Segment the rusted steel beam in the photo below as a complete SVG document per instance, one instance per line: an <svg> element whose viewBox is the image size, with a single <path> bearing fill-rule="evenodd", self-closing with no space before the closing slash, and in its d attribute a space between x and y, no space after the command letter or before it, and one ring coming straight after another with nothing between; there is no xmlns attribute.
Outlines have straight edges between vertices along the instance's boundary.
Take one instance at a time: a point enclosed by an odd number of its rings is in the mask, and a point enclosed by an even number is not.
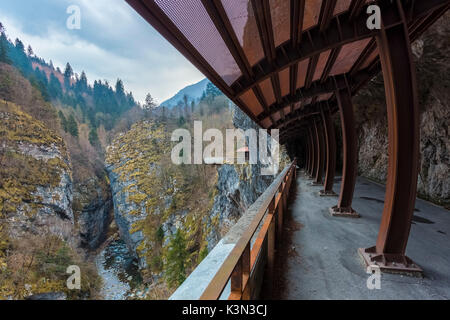
<svg viewBox="0 0 450 320"><path fill-rule="evenodd" d="M313 127L310 126L308 129L311 137L312 151L312 160L311 175L311 179L313 179L314 178L317 166L317 146L315 133Z"/></svg>
<svg viewBox="0 0 450 320"><path fill-rule="evenodd" d="M208 63L177 27L153 0L126 0L132 7L203 73L226 95L242 109L255 122L260 123L261 118L256 117L239 98L241 94L261 81L277 73L284 68L296 65L299 61L309 58L327 50L342 46L347 43L376 35L376 31L368 32L365 23L366 15L358 15L352 20L349 12L340 15L332 19L329 28L321 34L318 26L305 32L299 29L298 40L300 45L294 46L289 42L277 48L272 56L268 55L265 59L251 68L249 79L245 71L246 67L242 67L242 77L236 81L232 86L228 86L222 78ZM410 39L418 37L424 30L430 24L448 9L449 0L430 0L426 1L404 1L404 10L408 13L408 21L417 21L424 17L429 16L423 24L417 26ZM397 15L389 15L384 18L384 27L394 26L399 23ZM382 12L390 12L391 0L380 0L376 3L382 7ZM312 41L299 41L307 34L311 36ZM299 0L301 10L303 10L303 1ZM300 13L299 17L301 22L304 15ZM442 13L434 14L438 10ZM270 14L270 10L264 10ZM216 4L220 2L216 0Z"/></svg>
<svg viewBox="0 0 450 320"><path fill-rule="evenodd" d="M419 144L420 140L419 119L419 104L417 82L411 48L406 16L399 2L397 14L403 18L404 23L393 27L383 28L377 39L385 86L387 110L388 132L388 153L389 157L385 201L376 246L365 250L359 251L367 263L379 265L382 270L410 273L422 273L421 269L405 256L415 205L419 167Z"/></svg>
<svg viewBox="0 0 450 320"><path fill-rule="evenodd" d="M308 131L307 134L307 143L308 161L307 172L310 176L311 175L311 171L312 155L311 137Z"/></svg>
<svg viewBox="0 0 450 320"><path fill-rule="evenodd" d="M328 28L331 20L332 19L334 10L337 3L337 0L330 0L326 1L323 1L322 4L321 11L319 17L319 23L320 31L323 32Z"/></svg>
<svg viewBox="0 0 450 320"><path fill-rule="evenodd" d="M219 33L236 62L241 70L244 76L250 79L253 74L249 63L242 48L231 24L221 2L217 0L201 0L203 5L210 17Z"/></svg>
<svg viewBox="0 0 450 320"><path fill-rule="evenodd" d="M314 164L313 181L314 184L320 174L319 173L321 165L321 147L320 143L319 130L318 130L316 121L314 121L312 125L313 139L315 148L314 149Z"/></svg>
<svg viewBox="0 0 450 320"><path fill-rule="evenodd" d="M281 130L282 135L283 134L287 132L286 129L295 129L304 124L305 122L306 121L301 121L299 120L304 120L307 118L320 114L319 111L315 110L315 105L311 104L306 106L302 108L302 112L295 112L296 117L292 116L286 116L286 118L284 122L277 122L277 124L276 128Z"/></svg>
<svg viewBox="0 0 450 320"><path fill-rule="evenodd" d="M357 16L359 16L362 10L364 3L365 5L366 0L353 0L350 5L349 12L350 10L350 20L354 20Z"/></svg>
<svg viewBox="0 0 450 320"><path fill-rule="evenodd" d="M325 160L325 149L323 133L323 129L320 122L316 120L315 122L314 120L314 128L316 136L317 148L317 157L316 161L317 165L315 173L314 180L313 184L318 185L322 185L323 175L324 166Z"/></svg>
<svg viewBox="0 0 450 320"><path fill-rule="evenodd" d="M425 17L424 18L421 24L417 25L414 29L410 31L410 39L412 42L416 40L419 36L433 24L448 10L450 9L450 1L446 1L449 3L446 5L444 5L438 9L432 12Z"/></svg>
<svg viewBox="0 0 450 320"><path fill-rule="evenodd" d="M322 83L326 81L327 80L332 69L338 57L341 50L341 48L335 48L333 49L332 49L321 77L320 80Z"/></svg>
<svg viewBox="0 0 450 320"><path fill-rule="evenodd" d="M309 150L311 151L310 158L311 156L310 162L311 160L310 166L310 170L309 175L312 179L314 171L314 148L315 148L313 140L314 138L310 129L310 127L308 127L308 131L310 142L311 149Z"/></svg>
<svg viewBox="0 0 450 320"><path fill-rule="evenodd" d="M272 23L270 12L270 5L268 0L252 0L251 3L255 14L255 18L257 25L264 52L270 63L274 62L276 56ZM273 89L277 102L281 102L281 96L280 83L279 78L277 74L271 76L271 82ZM259 101L264 103L264 108L267 112L268 107L259 86L254 86L254 88L257 88L258 94L257 96ZM271 114L272 124L274 121L273 114Z"/></svg>
<svg viewBox="0 0 450 320"><path fill-rule="evenodd" d="M308 172L309 164L309 152L308 139L306 136L303 141L304 142L303 146L304 154L304 161L305 159L304 170L306 174Z"/></svg>
<svg viewBox="0 0 450 320"><path fill-rule="evenodd" d="M252 119L256 122L258 121L253 113L243 104L238 99L234 99L235 93L231 87L227 85L222 78L189 41L153 0L125 0L129 5L149 23L168 41L208 78L226 95L233 101L238 104L243 111Z"/></svg>
<svg viewBox="0 0 450 320"><path fill-rule="evenodd" d="M319 55L315 55L310 59L306 75L305 80L305 88L308 89L310 88L313 80L313 77L315 73L317 66L319 58Z"/></svg>
<svg viewBox="0 0 450 320"><path fill-rule="evenodd" d="M249 81L243 77L237 80L232 86L237 96L239 96L253 86L279 72L285 68L295 64L305 59L313 57L325 51L356 41L373 37L378 34L378 30L369 30L366 25L367 15L361 13L353 17L349 11L331 19L330 25L325 32L320 32L320 25L303 32L302 38L310 37L313 41L307 41L303 40L296 49L292 47L290 42L277 48L271 59L266 58L251 68L255 76ZM409 10L413 7L412 19L415 20L447 4L448 0L432 0L428 1L408 1L404 3L405 10ZM380 5L382 12L388 12L395 9L395 4L388 0L380 0L373 3ZM385 27L394 26L402 22L398 16L387 14L384 20Z"/></svg>
<svg viewBox="0 0 450 320"><path fill-rule="evenodd" d="M359 83L370 80L376 73L368 69L363 69L351 76L348 74L340 74L332 77L328 77L325 81L319 80L314 81L309 88L301 88L295 91L294 95L291 94L284 97L281 103L275 103L269 107L268 112L264 112L259 115L257 119L263 120L267 118L267 117L292 104L309 99L316 96L328 93L334 93L336 86L339 88L346 88L347 85L352 86L356 85ZM294 115L286 116L287 120ZM276 123L283 123L280 121Z"/></svg>
<svg viewBox="0 0 450 320"><path fill-rule="evenodd" d="M291 14L291 42L292 48L296 48L298 45L302 31L305 4L305 0L290 0ZM297 82L298 72L298 63L290 66L290 94L293 95L295 94ZM291 104L291 113L293 110L294 105ZM281 104L281 99L276 101Z"/></svg>
<svg viewBox="0 0 450 320"><path fill-rule="evenodd" d="M301 40L303 24L305 5L305 0L290 0L291 2L291 37L292 47L295 48L297 47Z"/></svg>
<svg viewBox="0 0 450 320"><path fill-rule="evenodd" d="M352 94L355 93L381 70L381 65L378 66L379 59L376 59L370 66L363 70L360 70L361 66L377 47L376 41L374 37L366 47L363 52L353 66L349 74L337 75L334 80L339 84L339 88L345 88L345 81L347 81L352 90ZM450 8L450 0L449 4L440 6L434 11L425 15L415 21L409 27L411 41L415 40ZM311 90L301 91L301 89L297 91L295 96L284 97L283 101L290 103L299 101L310 98L313 95L331 92L333 79L328 78L324 84L320 86L317 81L312 84ZM273 112L280 108L284 108L282 103L279 107L275 104L268 108ZM267 118L264 113L257 118ZM332 54L330 54L330 58L327 64L330 65L330 59L332 58ZM317 88L323 89L322 91L318 92Z"/></svg>
<svg viewBox="0 0 450 320"><path fill-rule="evenodd" d="M298 124L292 126L282 131L281 130L280 139L281 143L286 141L287 138L294 136L298 136L304 134L305 128L309 126L311 126L313 117L320 115L320 113L315 113L309 115L300 121L299 120Z"/></svg>
<svg viewBox="0 0 450 320"><path fill-rule="evenodd" d="M357 60L352 67L351 72L350 70L350 75L353 75L358 72L363 64L370 56L376 48L376 43L375 39L371 39L369 43L364 49L360 56L359 56Z"/></svg>
<svg viewBox="0 0 450 320"><path fill-rule="evenodd" d="M343 146L343 168L342 181L338 205L330 209L331 214L335 216L358 217L360 216L352 209L352 203L357 174L357 140L353 107L351 99L351 94L349 89L335 90L340 112Z"/></svg>
<svg viewBox="0 0 450 320"><path fill-rule="evenodd" d="M244 75L249 79L253 76L251 68L232 26L220 0L202 0L202 3L227 47ZM268 107L264 97L258 85L252 89L263 109L267 111ZM273 116L271 116L271 121L274 122Z"/></svg>
<svg viewBox="0 0 450 320"><path fill-rule="evenodd" d="M309 144L309 139L307 133L304 138L304 148L305 164L304 168L305 174L307 174L309 170L309 159L310 155Z"/></svg>
<svg viewBox="0 0 450 320"><path fill-rule="evenodd" d="M324 189L320 191L320 196L336 196L336 194L333 190L334 180L335 176L336 162L336 141L334 125L331 117L331 113L328 107L323 107L322 105L321 109L323 124L325 131L326 153L327 153L326 172L325 178Z"/></svg>

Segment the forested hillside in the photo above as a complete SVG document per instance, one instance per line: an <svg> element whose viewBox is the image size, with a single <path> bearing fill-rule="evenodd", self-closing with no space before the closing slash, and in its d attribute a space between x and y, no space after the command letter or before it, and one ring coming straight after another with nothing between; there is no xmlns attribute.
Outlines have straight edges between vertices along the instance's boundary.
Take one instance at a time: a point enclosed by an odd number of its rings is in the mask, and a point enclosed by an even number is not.
<svg viewBox="0 0 450 320"><path fill-rule="evenodd" d="M37 56L18 39L11 41L1 25L0 58L0 114L3 123L0 132L0 299L45 298L80 299L104 298L117 299L154 299L167 298L194 268L271 181L271 177L260 177L260 166L238 165L173 165L169 157L174 144L170 139L172 131L178 128L193 130L193 121L203 121L203 130L257 127L254 123L234 106L213 84L206 80L203 93L194 99L183 95L172 108L157 107L150 93L143 105L137 103L119 79L113 88L106 80L89 83L85 73L76 74L69 63L61 70ZM64 285L66 267L72 264L80 266L84 275L81 291L71 292Z"/></svg>

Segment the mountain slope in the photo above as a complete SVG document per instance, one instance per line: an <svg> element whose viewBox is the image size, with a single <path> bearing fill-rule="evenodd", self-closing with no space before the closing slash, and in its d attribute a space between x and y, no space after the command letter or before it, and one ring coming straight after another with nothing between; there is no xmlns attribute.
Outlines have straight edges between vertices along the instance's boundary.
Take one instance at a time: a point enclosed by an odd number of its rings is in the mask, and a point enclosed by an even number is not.
<svg viewBox="0 0 450 320"><path fill-rule="evenodd" d="M203 94L206 89L207 85L209 82L208 78L203 80L195 84L188 86L181 90L173 97L161 103L160 105L169 108L175 107L178 103L178 102L183 101L183 98L185 94L188 98L189 103L190 103L197 100L202 97Z"/></svg>

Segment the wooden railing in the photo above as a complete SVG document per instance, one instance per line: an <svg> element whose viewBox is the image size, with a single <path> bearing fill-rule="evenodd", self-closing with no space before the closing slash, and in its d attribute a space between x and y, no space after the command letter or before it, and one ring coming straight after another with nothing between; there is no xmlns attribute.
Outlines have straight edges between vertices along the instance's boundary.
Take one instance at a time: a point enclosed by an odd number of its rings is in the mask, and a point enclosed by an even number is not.
<svg viewBox="0 0 450 320"><path fill-rule="evenodd" d="M216 300L220 298L227 284L231 281L231 293L228 298L230 300L247 300L256 299L259 297L263 281L267 284L269 290L273 287L274 270L275 248L276 242L280 241L283 229L283 214L287 208L287 202L293 181L296 177L296 160L294 160L289 169L281 174L285 175L278 181L278 185L274 189L273 194L266 198L252 221L240 238L233 249L230 253L199 299L206 300ZM253 237L257 233L256 239Z"/></svg>

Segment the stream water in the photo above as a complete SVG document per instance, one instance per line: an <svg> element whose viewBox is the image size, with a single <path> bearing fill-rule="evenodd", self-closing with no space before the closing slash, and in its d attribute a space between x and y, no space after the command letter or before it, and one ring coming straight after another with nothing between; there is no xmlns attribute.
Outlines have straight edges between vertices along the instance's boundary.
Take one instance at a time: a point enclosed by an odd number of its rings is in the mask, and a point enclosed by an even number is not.
<svg viewBox="0 0 450 320"><path fill-rule="evenodd" d="M102 295L105 300L125 300L134 296L133 291L140 286L142 282L142 278L139 272L137 262L134 256L129 251L125 243L121 240L114 240L105 247L96 257L96 263L99 275L102 277L103 281Z"/></svg>

